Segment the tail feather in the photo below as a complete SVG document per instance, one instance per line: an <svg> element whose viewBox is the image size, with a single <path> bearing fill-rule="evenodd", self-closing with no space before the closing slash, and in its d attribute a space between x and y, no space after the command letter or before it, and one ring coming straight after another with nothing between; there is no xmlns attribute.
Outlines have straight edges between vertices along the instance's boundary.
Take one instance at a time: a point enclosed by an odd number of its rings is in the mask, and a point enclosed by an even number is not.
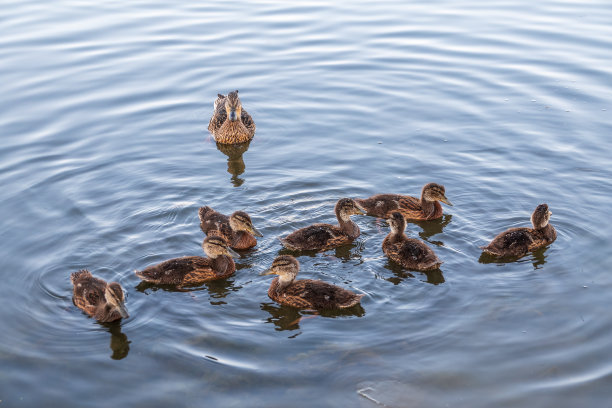
<svg viewBox="0 0 612 408"><path fill-rule="evenodd" d="M350 308L360 303L361 298L362 298L366 295L364 294L355 294L350 300L350 301L345 304L340 306L341 310L342 309Z"/></svg>
<svg viewBox="0 0 612 408"><path fill-rule="evenodd" d="M72 273L70 278L73 285L80 279L85 278L92 277L92 275L87 269L83 269L76 272Z"/></svg>
<svg viewBox="0 0 612 408"><path fill-rule="evenodd" d="M204 218L208 213L215 211L210 207L208 206L202 206L204 207L200 207L198 213L201 222Z"/></svg>
<svg viewBox="0 0 612 408"><path fill-rule="evenodd" d="M284 247L290 250L297 250L299 249L295 246L285 238L279 238L279 240Z"/></svg>

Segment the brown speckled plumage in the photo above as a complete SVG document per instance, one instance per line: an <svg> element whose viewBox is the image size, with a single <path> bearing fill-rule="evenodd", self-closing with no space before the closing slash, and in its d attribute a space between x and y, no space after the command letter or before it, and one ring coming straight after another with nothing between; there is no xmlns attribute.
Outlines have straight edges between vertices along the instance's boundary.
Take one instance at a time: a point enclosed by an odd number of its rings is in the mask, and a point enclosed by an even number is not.
<svg viewBox="0 0 612 408"><path fill-rule="evenodd" d="M350 219L350 215L355 214L363 214L362 209L356 204L354 200L347 198L343 198L338 201L335 207L335 211L339 224L335 225L320 223L314 224L297 230L280 240L285 247L291 250L325 250L337 247L351 242L360 235L359 227Z"/></svg>
<svg viewBox="0 0 612 408"><path fill-rule="evenodd" d="M404 232L406 222L403 216L399 211L394 211L388 221L392 231L384 238L382 246L383 251L389 258L403 267L409 269L423 271L437 269L442 263L438 258L433 250L425 243L419 240L408 238Z"/></svg>
<svg viewBox="0 0 612 408"><path fill-rule="evenodd" d="M252 118L246 111L242 109L242 105L238 95L238 90L229 93L227 96L220 94L214 104L214 112L209 123L208 129L213 135L216 141L223 144L234 144L246 142L252 139L254 135L256 127Z"/></svg>
<svg viewBox="0 0 612 408"><path fill-rule="evenodd" d="M103 280L95 277L87 270L81 270L71 274L71 281L73 285L73 303L87 314L92 317L101 322L109 322L128 317L127 311L124 304L124 294L122 288L118 283L112 282L108 284Z"/></svg>
<svg viewBox="0 0 612 408"><path fill-rule="evenodd" d="M301 280L294 280L299 270L299 263L294 257L287 255L281 255L274 260L271 270L264 274L278 274L279 276L273 279L268 292L270 298L279 303L302 309L344 309L352 307L358 304L364 295L360 294L356 294L346 289L318 280L305 279Z"/></svg>
<svg viewBox="0 0 612 408"><path fill-rule="evenodd" d="M422 190L421 198L409 196L393 194L383 194L375 195L366 199L356 199L355 201L363 207L368 215L383 218L388 218L393 211L398 211L408 220L432 220L442 217L443 211L439 201L452 205L445 195L445 190L444 186L433 183L427 183Z"/></svg>
<svg viewBox="0 0 612 408"><path fill-rule="evenodd" d="M215 235L225 238L231 248L240 250L252 248L258 243L253 235L261 236L263 235L254 227L248 214L242 211L236 211L229 217L214 210L211 207L205 206L200 208L198 213L200 221L200 226L202 230L206 235L211 236Z"/></svg>
<svg viewBox="0 0 612 408"><path fill-rule="evenodd" d="M141 271L137 271L136 275L143 280L149 282L160 285L173 285L180 287L198 285L205 282L213 280L226 278L232 275L235 270L235 264L233 260L229 255L226 242L222 237L212 236L205 239L203 245L204 251L210 257L190 256L171 259L155 265L150 266Z"/></svg>
<svg viewBox="0 0 612 408"><path fill-rule="evenodd" d="M493 255L501 257L521 257L529 252L552 243L557 237L556 231L552 225L548 223L551 215L547 204L540 204L534 211L531 217L533 228L511 228L499 234L486 246L481 248L486 252Z"/></svg>

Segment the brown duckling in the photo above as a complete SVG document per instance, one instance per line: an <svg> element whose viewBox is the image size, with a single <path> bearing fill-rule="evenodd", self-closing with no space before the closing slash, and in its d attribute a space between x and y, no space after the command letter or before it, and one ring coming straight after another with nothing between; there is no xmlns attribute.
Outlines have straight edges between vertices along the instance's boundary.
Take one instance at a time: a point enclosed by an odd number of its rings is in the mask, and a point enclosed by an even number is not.
<svg viewBox="0 0 612 408"><path fill-rule="evenodd" d="M204 239L202 246L208 258L197 256L190 256L171 259L135 272L138 277L145 281L160 285L173 285L180 287L197 285L208 281L226 278L233 274L235 270L235 264L232 257L239 257L239 255L229 248L225 239L218 236L209 236Z"/></svg>
<svg viewBox="0 0 612 408"><path fill-rule="evenodd" d="M318 223L296 230L284 238L280 239L281 243L287 248L291 250L325 250L337 247L351 242L359 236L360 232L359 227L350 219L350 215L357 214L364 214L363 209L353 200L349 198L342 198L337 203L335 207L335 211L339 224L338 226L324 223Z"/></svg>
<svg viewBox="0 0 612 408"><path fill-rule="evenodd" d="M443 217L443 212L440 201L452 207L452 203L445 197L445 186L434 183L428 183L423 187L420 199L415 197L402 195L390 194L380 194L364 199L354 200L366 210L367 215L383 218L388 218L393 211L398 211L408 220L431 220Z"/></svg>
<svg viewBox="0 0 612 408"><path fill-rule="evenodd" d="M208 128L215 138L216 142L224 144L235 144L249 141L253 138L255 131L255 124L252 118L246 111L242 109L242 105L238 95L238 90L229 93L227 97L219 93L217 99L214 103L214 113L210 120Z"/></svg>
<svg viewBox="0 0 612 408"><path fill-rule="evenodd" d="M426 244L420 240L408 238L404 232L406 225L405 217L398 211L393 211L388 221L391 231L385 238L382 245L383 251L389 258L405 268L415 270L424 271L438 269L442 263L431 248Z"/></svg>
<svg viewBox="0 0 612 408"><path fill-rule="evenodd" d="M73 303L90 316L101 322L109 322L130 317L124 303L124 293L119 283L115 282L108 283L101 279L93 277L91 273L87 270L81 270L71 274L71 281L73 285Z"/></svg>
<svg viewBox="0 0 612 408"><path fill-rule="evenodd" d="M554 228L549 222L552 213L549 209L547 204L541 204L536 207L531 217L533 228L511 228L497 235L488 245L481 248L486 252L499 257L508 256L519 257L524 255L528 252L552 243L556 238L557 234Z"/></svg>
<svg viewBox="0 0 612 408"><path fill-rule="evenodd" d="M269 270L262 273L261 275L268 275L275 274L279 276L273 279L268 292L270 298L279 303L303 309L344 309L352 307L358 304L364 295L362 294L356 294L351 291L323 281L307 279L299 280L295 280L300 268L299 262L293 256L287 255L280 255L274 259L272 266Z"/></svg>
<svg viewBox="0 0 612 408"><path fill-rule="evenodd" d="M251 219L248 214L242 211L236 211L228 217L218 212L207 206L199 208L200 227L206 235L216 235L224 237L231 248L240 250L254 247L258 243L253 236L264 237L253 225Z"/></svg>

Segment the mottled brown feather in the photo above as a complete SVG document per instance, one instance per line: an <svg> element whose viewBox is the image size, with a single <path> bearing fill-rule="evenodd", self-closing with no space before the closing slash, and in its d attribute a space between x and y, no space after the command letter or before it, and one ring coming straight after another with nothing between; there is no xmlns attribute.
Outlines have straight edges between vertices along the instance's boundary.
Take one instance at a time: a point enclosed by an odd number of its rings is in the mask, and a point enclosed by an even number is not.
<svg viewBox="0 0 612 408"><path fill-rule="evenodd" d="M273 279L268 292L269 297L279 303L302 309L343 309L352 307L358 304L364 295L362 294L356 294L350 291L323 281L306 279L294 281L282 290L278 291L278 287L279 277Z"/></svg>
<svg viewBox="0 0 612 408"><path fill-rule="evenodd" d="M226 239L231 248L241 250L253 248L257 243L256 238L251 234L245 231L235 231L231 228L229 217L212 209L211 207L206 206L200 208L199 213L201 230L208 236L220 236Z"/></svg>
<svg viewBox="0 0 612 408"><path fill-rule="evenodd" d="M235 270L235 263L229 256L221 255L216 258L208 258L196 256L191 256L172 259L165 261L156 265L150 266L141 271L136 272L137 276L146 281L161 285L174 285L180 287L198 285L205 282L213 280L226 278L232 275Z"/></svg>
<svg viewBox="0 0 612 408"><path fill-rule="evenodd" d="M497 256L507 256L518 257L523 256L529 252L547 245L553 242L556 238L556 232L553 226L549 224L544 228L539 230L525 227L519 228L511 228L499 234L486 246L482 248L484 251Z"/></svg>
<svg viewBox="0 0 612 408"><path fill-rule="evenodd" d="M218 143L229 144L234 144L247 142L253 138L256 128L255 124L251 116L243 109L241 110L240 119L233 122L228 119L225 104L226 96L219 94L215 104L214 112L209 122L208 129L213 135L215 139Z"/></svg>
<svg viewBox="0 0 612 408"><path fill-rule="evenodd" d="M429 220L441 218L443 214L443 209L439 202L428 202L424 203L418 198L410 196L391 194L380 194L364 199L356 199L355 201L365 209L368 215L383 218L388 218L393 211L398 211L403 215L405 219L414 220Z"/></svg>
<svg viewBox="0 0 612 408"><path fill-rule="evenodd" d="M73 285L73 304L90 316L102 322L109 322L121 319L121 314L108 304L105 297L105 292L108 285L106 281L95 277L87 270L81 270L71 274L71 281Z"/></svg>
<svg viewBox="0 0 612 408"><path fill-rule="evenodd" d="M280 239L281 243L287 248L291 250L325 250L333 248L352 242L353 239L348 236L340 227L329 224L318 223L295 231L284 238Z"/></svg>
<svg viewBox="0 0 612 408"><path fill-rule="evenodd" d="M403 267L409 269L423 271L437 269L442 263L438 258L433 250L426 244L420 240L409 238L405 235L401 238L394 238L389 235L383 240L382 250L389 258Z"/></svg>

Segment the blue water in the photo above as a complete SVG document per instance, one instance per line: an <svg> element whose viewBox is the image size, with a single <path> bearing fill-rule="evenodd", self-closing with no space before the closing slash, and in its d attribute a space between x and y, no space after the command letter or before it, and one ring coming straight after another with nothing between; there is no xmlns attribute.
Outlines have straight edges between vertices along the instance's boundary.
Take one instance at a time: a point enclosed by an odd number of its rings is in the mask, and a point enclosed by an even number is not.
<svg viewBox="0 0 612 408"><path fill-rule="evenodd" d="M607 405L612 378L609 258L612 238L608 225L612 187L612 7L607 1L505 1L488 4L472 0L421 2L239 2L160 2L4 1L0 6L0 186L0 240L0 407L212 406L566 407ZM380 249L388 228L382 219L354 216L363 234L350 246L300 257L301 277L322 279L365 294L360 312L315 314L279 306L266 296L270 278L258 276L282 249L277 238L314 222L334 222L333 206L340 197L364 197L377 193L419 194L422 186L431 181L443 184L454 207L446 207L443 220L408 224L407 235L427 240L444 262L439 274L408 272L389 262ZM197 209L204 204L226 213L245 209L265 237L239 260L236 275L186 293L142 287L132 271L172 257L202 254ZM550 205L559 239L549 247L511 263L480 263L480 247L506 228L527 225L537 203ZM72 305L69 274L82 268L123 285L131 317L121 323L98 324ZM206 130L216 95L236 89L258 127L255 137L245 152L218 148Z"/></svg>

